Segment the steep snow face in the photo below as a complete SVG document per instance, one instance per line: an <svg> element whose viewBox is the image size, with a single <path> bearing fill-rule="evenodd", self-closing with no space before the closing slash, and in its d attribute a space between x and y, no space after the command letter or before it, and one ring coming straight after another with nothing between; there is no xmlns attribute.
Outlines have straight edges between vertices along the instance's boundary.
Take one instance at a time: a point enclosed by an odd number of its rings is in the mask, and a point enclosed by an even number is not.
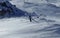
<svg viewBox="0 0 60 38"><path fill-rule="evenodd" d="M39 16L40 14L44 14L47 15L48 14L49 16L59 16L60 14L59 13L60 12L60 7L57 6L53 4L49 4L49 3L39 3L38 5L37 3L30 3L30 2L26 2L25 3L23 2L24 0L22 1L20 0L20 3L19 0L18 1L16 0L14 1L12 0L12 2L10 3L9 2L6 2L6 3L8 7L11 7L15 14L16 13L16 15L19 15L20 14L20 15L23 14L21 12L26 13L24 11L27 11L28 13L32 13L35 12ZM17 5L17 7L12 5L13 3ZM19 8L22 9L22 10L17 9ZM24 10L23 12L22 10ZM18 3L19 3L19 6ZM20 4L21 4L21 7ZM18 10L18 11L15 11ZM14 2L12 3L12 2ZM17 8L17 7L19 7ZM17 12L19 12L17 13ZM18 3L17 3L18 2ZM12 4L11 3L12 3ZM58 14L59 14L59 15Z"/></svg>
<svg viewBox="0 0 60 38"><path fill-rule="evenodd" d="M11 3L15 5L19 8L21 8L19 9L23 8L24 4L24 2L35 3L42 3L47 2L45 0L41 1L43 0L12 0Z"/></svg>
<svg viewBox="0 0 60 38"><path fill-rule="evenodd" d="M40 12L40 14L44 14L50 16L48 15L53 16L57 16L56 12L57 13L60 13L60 7L55 6L57 5L49 4L40 4L39 6L35 6L34 11L35 9L35 13L36 11L39 15ZM58 14L58 16L59 16L59 15Z"/></svg>
<svg viewBox="0 0 60 38"><path fill-rule="evenodd" d="M16 6L20 8L21 7L25 4L22 2L26 1L24 2L36 3L34 4L39 3L50 3L54 4L58 6L60 6L60 0L13 0L10 2L16 5ZM17 4L17 2L18 2L18 3Z"/></svg>
<svg viewBox="0 0 60 38"><path fill-rule="evenodd" d="M57 6L53 4L46 4L42 3L40 4L28 3L26 2L24 6L25 11L27 11L28 13L32 13L35 12L39 17L41 14L44 15L49 16L60 17L60 7Z"/></svg>

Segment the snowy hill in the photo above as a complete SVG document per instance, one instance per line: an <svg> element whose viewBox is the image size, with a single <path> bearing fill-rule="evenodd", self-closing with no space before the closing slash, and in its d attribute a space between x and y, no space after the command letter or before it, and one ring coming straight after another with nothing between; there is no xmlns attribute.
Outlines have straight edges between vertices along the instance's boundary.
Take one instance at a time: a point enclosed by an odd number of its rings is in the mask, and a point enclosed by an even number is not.
<svg viewBox="0 0 60 38"><path fill-rule="evenodd" d="M60 38L60 18L59 17L60 17L60 14L59 13L60 13L60 7L57 6L53 4L50 4L50 3L39 3L38 5L37 3L30 3L30 2L25 2L25 3L22 8L20 7L21 9L19 9L15 5L12 5L10 2L7 1L2 3L0 3L0 18L2 15L3 17L11 17L11 18L4 18L4 19L0 19L0 38ZM27 17L28 16L27 14L31 13L32 15L35 15L35 16L32 16L32 22L30 22L29 18ZM20 17L20 16L24 16L24 17ZM25 13L27 16L25 16ZM38 16L38 19L37 16ZM23 9L21 10L21 9ZM31 0L32 1L32 0ZM6 5L5 5L6 4ZM16 17L16 18L15 18Z"/></svg>

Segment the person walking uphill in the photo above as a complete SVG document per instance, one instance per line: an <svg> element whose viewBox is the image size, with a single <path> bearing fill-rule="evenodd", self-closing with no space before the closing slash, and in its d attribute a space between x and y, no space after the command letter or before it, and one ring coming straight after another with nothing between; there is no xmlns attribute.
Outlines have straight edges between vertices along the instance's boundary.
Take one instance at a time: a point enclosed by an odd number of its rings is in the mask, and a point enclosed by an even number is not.
<svg viewBox="0 0 60 38"><path fill-rule="evenodd" d="M30 22L32 22L32 17L30 13L29 18Z"/></svg>

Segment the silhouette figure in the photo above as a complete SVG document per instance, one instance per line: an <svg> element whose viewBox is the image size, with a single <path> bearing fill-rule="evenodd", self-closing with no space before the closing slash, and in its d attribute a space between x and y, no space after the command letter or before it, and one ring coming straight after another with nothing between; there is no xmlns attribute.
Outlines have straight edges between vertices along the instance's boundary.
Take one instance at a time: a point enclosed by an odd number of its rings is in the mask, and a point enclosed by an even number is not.
<svg viewBox="0 0 60 38"><path fill-rule="evenodd" d="M29 14L29 19L31 23L32 21L32 16L30 12Z"/></svg>
<svg viewBox="0 0 60 38"><path fill-rule="evenodd" d="M29 17L30 22L32 22L32 18L30 14Z"/></svg>

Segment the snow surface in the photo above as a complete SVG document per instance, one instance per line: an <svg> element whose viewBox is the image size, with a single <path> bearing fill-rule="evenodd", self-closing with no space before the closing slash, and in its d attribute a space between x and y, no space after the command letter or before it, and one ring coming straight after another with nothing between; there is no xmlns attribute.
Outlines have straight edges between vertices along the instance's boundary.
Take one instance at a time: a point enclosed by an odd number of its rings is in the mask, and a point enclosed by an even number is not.
<svg viewBox="0 0 60 38"><path fill-rule="evenodd" d="M37 16L34 16L32 17L33 20L32 20L32 22L30 22L28 17L16 17L16 18L12 17L11 18L4 18L4 19L0 19L0 38L60 38L60 18L59 17L60 17L60 14L58 15L58 14L55 14L55 11L57 13L57 12L60 12L60 7L58 7L56 5L53 5L53 4L39 4L39 5L35 3L32 4L30 4L31 6L30 6L27 4L27 6L28 8L26 8L24 7L24 3L23 2L18 2L19 0L18 1L17 0L14 1L14 0L12 1L12 4L14 4L17 5L17 7L25 11L26 10L29 13L29 12L34 12L35 11L36 12ZM41 16L39 16L41 12L42 13ZM36 17L39 16L39 18ZM33 11L32 11L33 8ZM30 8L32 8L30 9ZM18 2L18 3L17 2ZM40 8L41 7L41 8ZM29 10L28 9L29 9ZM48 14L47 14L48 13Z"/></svg>
<svg viewBox="0 0 60 38"><path fill-rule="evenodd" d="M43 19L39 21L35 22L36 21L30 22L28 18L24 17L19 17L21 18L11 18L7 19L9 18L1 19L0 20L0 38L60 38L60 33L57 33L60 32L59 30L60 26L60 23L59 25L60 20L55 18L54 19L53 17L54 22L52 21L47 21ZM52 18L50 19L51 18L47 18L45 19L51 20ZM58 32L56 32L57 30ZM58 20L59 20L59 21L58 21Z"/></svg>

